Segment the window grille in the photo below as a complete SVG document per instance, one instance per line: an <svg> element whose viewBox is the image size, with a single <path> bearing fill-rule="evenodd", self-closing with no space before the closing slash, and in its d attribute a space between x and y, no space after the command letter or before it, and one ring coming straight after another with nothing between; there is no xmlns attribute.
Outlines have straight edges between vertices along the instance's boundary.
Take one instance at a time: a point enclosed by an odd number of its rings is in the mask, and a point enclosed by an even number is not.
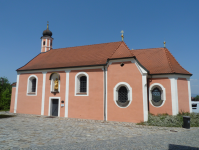
<svg viewBox="0 0 199 150"><path fill-rule="evenodd" d="M152 100L155 102L159 102L161 99L161 91L157 88L155 88L152 92Z"/></svg>
<svg viewBox="0 0 199 150"><path fill-rule="evenodd" d="M128 98L128 92L125 86L123 86L119 88L118 93L118 101L122 103L123 103L127 102Z"/></svg>
<svg viewBox="0 0 199 150"><path fill-rule="evenodd" d="M81 78L80 76L80 92L87 92L87 77L86 76L82 76Z"/></svg>
<svg viewBox="0 0 199 150"><path fill-rule="evenodd" d="M32 88L31 92L35 92L36 90L36 79L34 79L36 78L32 79Z"/></svg>

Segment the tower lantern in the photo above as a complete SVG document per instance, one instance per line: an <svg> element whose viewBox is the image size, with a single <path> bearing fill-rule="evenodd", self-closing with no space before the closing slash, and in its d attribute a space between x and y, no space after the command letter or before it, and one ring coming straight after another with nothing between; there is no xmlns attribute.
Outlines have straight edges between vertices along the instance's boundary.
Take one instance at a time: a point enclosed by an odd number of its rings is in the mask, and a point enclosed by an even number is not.
<svg viewBox="0 0 199 150"><path fill-rule="evenodd" d="M50 50L51 48L52 50L52 46L53 38L51 37L52 35L52 33L49 29L49 22L47 22L47 29L43 31L43 36L41 38L41 52L46 52Z"/></svg>

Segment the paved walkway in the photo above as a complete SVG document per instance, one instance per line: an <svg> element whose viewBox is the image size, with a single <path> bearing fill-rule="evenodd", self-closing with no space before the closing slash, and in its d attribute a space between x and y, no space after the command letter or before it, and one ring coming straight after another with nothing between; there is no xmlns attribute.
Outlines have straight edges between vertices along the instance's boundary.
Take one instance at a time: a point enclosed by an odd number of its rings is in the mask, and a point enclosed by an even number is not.
<svg viewBox="0 0 199 150"><path fill-rule="evenodd" d="M107 122L90 120L75 119L59 118L47 118L44 116L29 115L17 114L15 117L0 119L0 149L45 149L49 150L70 149L87 149L91 150L98 149L112 149L116 150L127 149L191 149L199 149L199 128L184 129L182 128L151 127L139 126L132 123Z"/></svg>

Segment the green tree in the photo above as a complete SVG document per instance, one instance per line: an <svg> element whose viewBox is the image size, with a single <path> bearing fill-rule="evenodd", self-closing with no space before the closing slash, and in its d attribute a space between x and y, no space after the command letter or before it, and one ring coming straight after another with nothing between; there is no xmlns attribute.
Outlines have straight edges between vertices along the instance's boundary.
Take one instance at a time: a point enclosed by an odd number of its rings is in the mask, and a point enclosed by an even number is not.
<svg viewBox="0 0 199 150"><path fill-rule="evenodd" d="M199 101L199 96L198 94L195 98L195 101Z"/></svg>
<svg viewBox="0 0 199 150"><path fill-rule="evenodd" d="M8 110L10 107L11 97L11 93L12 87L10 83L6 77L2 77L3 79L3 84L0 84L0 110Z"/></svg>

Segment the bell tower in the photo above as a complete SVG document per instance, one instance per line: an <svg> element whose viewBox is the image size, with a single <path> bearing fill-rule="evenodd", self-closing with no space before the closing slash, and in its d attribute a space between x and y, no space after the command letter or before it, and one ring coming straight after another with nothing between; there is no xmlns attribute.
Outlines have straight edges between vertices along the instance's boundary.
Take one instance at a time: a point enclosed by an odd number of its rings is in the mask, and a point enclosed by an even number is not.
<svg viewBox="0 0 199 150"><path fill-rule="evenodd" d="M50 50L51 48L52 50L52 46L53 38L51 37L52 35L52 33L49 29L49 22L47 22L47 29L43 31L43 36L41 38L41 52L46 52Z"/></svg>

